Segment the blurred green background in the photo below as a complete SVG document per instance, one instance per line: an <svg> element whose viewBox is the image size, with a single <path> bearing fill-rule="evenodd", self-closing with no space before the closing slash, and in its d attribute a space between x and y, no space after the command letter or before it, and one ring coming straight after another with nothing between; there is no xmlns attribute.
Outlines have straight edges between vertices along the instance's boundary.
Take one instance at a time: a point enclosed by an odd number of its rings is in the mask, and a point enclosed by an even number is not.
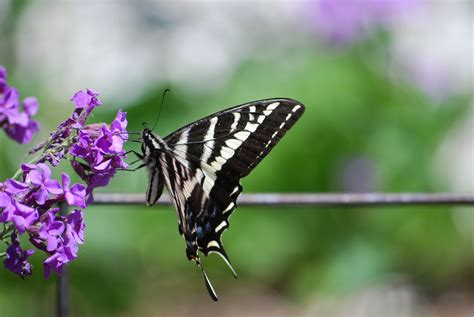
<svg viewBox="0 0 474 317"><path fill-rule="evenodd" d="M154 122L163 89L171 88L156 132L163 136L188 123L219 110L252 100L273 97L292 97L306 105L306 113L268 157L243 182L244 192L447 192L474 193L473 157L474 113L472 104L473 40L472 21L473 5L468 1L404 1L400 0L212 2L132 1L49 1L45 2L0 0L0 63L9 69L9 83L19 89L23 97L38 96L40 103L39 119L43 128L32 144L46 137L73 109L69 98L78 89L91 88L100 92L105 105L95 110L94 122L112 122L118 108L128 111L129 129L139 130L143 121ZM236 281L217 255L203 260L221 300L217 304L210 301L196 266L186 260L184 242L178 233L175 213L171 207L91 206L86 209L86 242L80 249L78 259L69 265L71 316L371 316L468 316L474 313L474 212L473 208L435 207L311 208L238 208L231 218L231 226L222 239L239 277ZM0 316L53 316L56 278L43 279L41 253L34 254L34 276L22 280L5 270L0 270ZM28 147L18 145L0 135L0 180L11 176L25 156ZM146 173L142 170L135 173L119 173L103 191L125 193L146 191Z"/></svg>

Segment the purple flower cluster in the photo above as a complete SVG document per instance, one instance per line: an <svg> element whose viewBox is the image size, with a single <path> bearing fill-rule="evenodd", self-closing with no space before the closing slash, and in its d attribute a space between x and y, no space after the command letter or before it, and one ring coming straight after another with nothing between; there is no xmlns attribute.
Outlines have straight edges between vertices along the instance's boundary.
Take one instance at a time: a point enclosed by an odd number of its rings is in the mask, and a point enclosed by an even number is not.
<svg viewBox="0 0 474 317"><path fill-rule="evenodd" d="M69 154L72 158L71 164L74 169L87 185L87 204L93 203L92 190L98 187L107 186L110 180L115 174L117 169L124 169L128 167L125 161L126 155L123 146L128 138L126 113L119 110L114 120L110 125L102 124L95 124L85 125L88 117L94 108L103 104L98 98L98 92L89 89L75 93L71 100L75 105L75 110L71 116L59 125L57 130L52 133L48 141L30 150L30 155L42 150L42 154L37 162L49 162L55 167L65 155Z"/></svg>
<svg viewBox="0 0 474 317"><path fill-rule="evenodd" d="M38 162L48 162L55 166L57 166L62 158L69 152L71 143L75 142L76 132L82 129L86 129L85 124L90 114L94 108L101 105L101 101L97 98L98 93L87 88L86 92L82 91L77 92L71 99L74 103L76 107L71 116L59 125L57 129L50 134L50 138L46 141L39 144L30 150L29 154L34 154L42 150L42 155L38 158Z"/></svg>
<svg viewBox="0 0 474 317"><path fill-rule="evenodd" d="M412 10L420 4L421 0L356 0L352 1L340 0L311 0L310 3L313 20L317 30L327 39L333 43L338 44L344 44L353 42L367 35L373 29L378 26L386 26L390 24L394 18Z"/></svg>
<svg viewBox="0 0 474 317"><path fill-rule="evenodd" d="M35 251L34 249L24 250L21 248L19 238L18 240L17 234L13 233L11 236L11 243L8 247L6 251L6 257L4 262L4 266L11 271L17 274L23 278L28 275L31 275L31 265L28 261L28 259Z"/></svg>
<svg viewBox="0 0 474 317"><path fill-rule="evenodd" d="M127 163L124 161L125 153L123 146L127 136L126 125L127 127L126 113L119 111L115 119L110 126L102 125L89 126L79 131L78 139L69 152L74 158L72 165L77 174L85 181L88 186L87 190L88 198L87 203L93 202L92 190L97 187L107 186L110 180L115 174L117 169L124 169L128 167Z"/></svg>
<svg viewBox="0 0 474 317"><path fill-rule="evenodd" d="M49 162L55 167L66 154L72 155L72 166L76 172L87 184L88 203L93 202L92 190L97 187L106 186L114 175L117 169L127 168L126 157L123 146L128 138L126 113L119 110L114 120L110 125L102 124L95 124L85 125L89 115L94 108L103 104L98 98L98 93L89 89L75 93L71 99L75 105L75 110L71 116L59 125L57 130L52 133L49 140L32 149L30 155L42 150L42 154L38 160L40 162Z"/></svg>
<svg viewBox="0 0 474 317"><path fill-rule="evenodd" d="M85 208L86 187L81 184L70 185L70 180L68 174L62 173L62 184L58 181L51 178L51 171L48 165L41 163L36 164L22 164L23 176L21 182L10 178L0 185L0 207L1 211L0 222L11 225L11 243L7 249L4 265L7 269L18 274L23 277L31 273L31 266L28 262L28 257L33 253L31 249L26 251L21 248L17 234L21 235L27 233L30 241L34 246L46 253L48 257L44 262L46 277L53 270L60 272L63 265L69 262L77 257L78 244L83 243L84 225L81 211L77 210L65 217L58 214L59 209L53 206L63 202L78 208Z"/></svg>
<svg viewBox="0 0 474 317"><path fill-rule="evenodd" d="M63 266L77 257L79 244L84 243L84 230L85 226L81 210L93 201L93 189L107 185L118 169L128 168L125 162L126 154L122 147L128 138L126 113L119 111L115 119L110 125L102 124L86 125L86 121L94 108L101 105L98 94L91 90L77 92L71 99L75 105L75 110L69 118L60 124L56 130L50 134L49 139L33 148L29 154L37 154L36 158L28 164L22 164L20 171L13 177L0 184L0 223L4 224L4 230L0 232L0 240L4 240L8 246L3 256L5 267L23 278L31 273L31 264L27 261L35 249L26 250L21 247L19 236L28 235L30 243L48 255L43 263L45 276L48 277L52 271L61 272ZM52 178L49 164L55 168L65 156L70 160L75 171L87 185L78 183L71 185L70 175L61 173L61 181ZM68 216L59 214L58 204L66 204L75 208Z"/></svg>
<svg viewBox="0 0 474 317"><path fill-rule="evenodd" d="M7 70L0 64L0 127L5 131L8 136L17 142L23 144L29 143L33 135L39 131L40 126L38 122L30 118L38 112L39 104L35 97L31 97L25 98L22 102L22 106L24 111L20 111L19 93L17 89L8 85L7 80Z"/></svg>

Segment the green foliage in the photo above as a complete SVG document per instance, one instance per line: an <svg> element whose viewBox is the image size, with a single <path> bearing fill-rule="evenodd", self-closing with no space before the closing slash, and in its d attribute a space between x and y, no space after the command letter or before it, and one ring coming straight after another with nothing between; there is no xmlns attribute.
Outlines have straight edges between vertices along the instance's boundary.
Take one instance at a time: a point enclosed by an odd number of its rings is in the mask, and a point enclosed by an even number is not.
<svg viewBox="0 0 474 317"><path fill-rule="evenodd" d="M342 190L341 171L345 163L355 158L366 158L374 170L373 191L429 192L446 190L446 186L436 182L432 169L433 158L442 139L467 110L467 100L460 98L450 100L441 105L435 105L413 87L395 81L360 55L357 50L336 53L300 48L283 56L265 61L248 61L241 65L226 88L214 96L191 94L171 84L172 94L168 95L157 131L164 136L180 126L220 109L255 99L281 96L297 99L306 104L307 112L276 148L243 182L244 192L329 192ZM211 257L204 262L218 289L231 288L242 283L257 283L271 287L297 300L303 300L314 293L344 294L387 279L396 274L403 274L424 289L440 290L461 274L473 259L469 255L469 244L456 229L450 207L438 207L351 209L305 208L286 207L282 208L239 208L231 218L231 229L224 234L223 242L242 280L235 282L220 259ZM83 294L74 303L85 311L90 309L106 315L129 309L145 290L154 287L163 302L181 292L188 294L201 292L205 295L198 270L186 260L184 243L178 234L176 219L172 208L112 207L89 207L86 212L86 244L80 251L79 259L71 265L73 294ZM135 104L126 106L131 129L141 130L141 121L154 122L164 85L155 89ZM141 172L116 175L108 191L145 192L146 174ZM31 295L46 288L50 291L53 282L34 277L28 283L36 286L23 289ZM2 270L2 294L19 283ZM103 107L96 120L112 121L113 112ZM2 151L2 161L9 161L9 154Z"/></svg>

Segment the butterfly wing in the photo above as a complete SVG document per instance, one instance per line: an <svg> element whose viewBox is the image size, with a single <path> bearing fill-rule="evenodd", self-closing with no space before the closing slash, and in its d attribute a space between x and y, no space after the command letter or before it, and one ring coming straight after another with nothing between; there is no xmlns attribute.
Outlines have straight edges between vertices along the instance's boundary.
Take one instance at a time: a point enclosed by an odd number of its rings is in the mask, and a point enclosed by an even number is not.
<svg viewBox="0 0 474 317"><path fill-rule="evenodd" d="M179 230L186 240L186 252L189 259L195 261L202 271L209 293L213 299L217 300L216 294L201 264L198 251L208 254L214 252L220 255L235 274L221 241L221 235L229 225L228 219L237 205L236 201L242 190L240 179L248 174L270 151L301 116L304 111L304 106L295 100L287 99L268 99L248 103L219 112L190 124L176 131L162 140L153 135L145 147L145 158L151 158L147 165L151 174L149 191L146 202L153 204L161 192L164 181L172 198L178 216ZM153 148L154 154L147 153Z"/></svg>
<svg viewBox="0 0 474 317"><path fill-rule="evenodd" d="M190 168L190 162L184 160L170 151L161 151L159 158L159 162L165 184L169 192L178 215L178 225L180 234L185 238L186 244L186 252L188 259L194 261L200 268L208 291L212 299L217 301L217 296L207 275L204 270L199 257L198 250L203 250L200 246L202 242L203 229L197 222L197 212L202 209L205 210L205 206L210 203L209 197L204 189L205 183L209 181L205 176L203 171L198 168ZM235 272L228 261L224 251L223 255L235 276Z"/></svg>
<svg viewBox="0 0 474 317"><path fill-rule="evenodd" d="M190 124L176 131L164 139L174 156L190 170L194 171L197 181L193 182L193 187L188 189L185 199L187 203L186 212L191 213L193 219L195 235L197 248L206 255L212 252L219 253L230 267L230 262L221 242L221 236L224 230L229 226L228 219L236 206L236 200L242 190L240 179L248 174L270 151L301 116L304 111L304 106L295 100L287 99L268 99L248 103L219 112Z"/></svg>
<svg viewBox="0 0 474 317"><path fill-rule="evenodd" d="M249 174L252 169L262 160L302 115L305 109L302 104L295 100L279 98L256 101L234 107L214 114L190 124L176 131L164 139L169 146L179 155L186 159L197 158L201 163L201 168L207 168L209 172L219 175L226 175L229 179L241 178Z"/></svg>

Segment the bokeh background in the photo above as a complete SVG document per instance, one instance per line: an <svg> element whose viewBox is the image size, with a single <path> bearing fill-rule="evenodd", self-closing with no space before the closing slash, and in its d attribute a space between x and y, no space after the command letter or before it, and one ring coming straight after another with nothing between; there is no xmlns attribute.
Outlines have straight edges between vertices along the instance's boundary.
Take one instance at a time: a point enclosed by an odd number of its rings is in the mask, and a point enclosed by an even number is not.
<svg viewBox="0 0 474 317"><path fill-rule="evenodd" d="M267 158L243 182L245 192L474 192L473 21L473 3L467 0L442 0L174 1L38 1L0 0L0 61L9 71L11 85L18 87L23 97L34 95L40 99L38 119L43 127L34 144L47 136L74 109L69 99L79 89L92 88L100 92L105 105L96 109L94 122L111 122L118 108L127 110L130 129L140 129L142 121L154 122L163 89L171 88L156 132L163 136L192 121L216 111L251 100L273 97L290 97L302 101L307 109L304 116ZM178 234L176 216L171 207L91 206L86 209L86 244L81 247L78 259L70 265L71 316L393 316L402 317L474 316L474 210L470 208L439 207L345 208L239 208L232 216L230 228L222 238L240 278L235 280L217 255L205 259L206 268L221 298L217 304L210 301L197 268L186 260L184 242ZM34 256L34 276L21 280L5 270L0 270L0 316L53 316L56 278L44 279L39 253ZM0 135L0 179L11 176L25 156L27 149ZM143 171L117 174L105 192L145 192L146 175Z"/></svg>

